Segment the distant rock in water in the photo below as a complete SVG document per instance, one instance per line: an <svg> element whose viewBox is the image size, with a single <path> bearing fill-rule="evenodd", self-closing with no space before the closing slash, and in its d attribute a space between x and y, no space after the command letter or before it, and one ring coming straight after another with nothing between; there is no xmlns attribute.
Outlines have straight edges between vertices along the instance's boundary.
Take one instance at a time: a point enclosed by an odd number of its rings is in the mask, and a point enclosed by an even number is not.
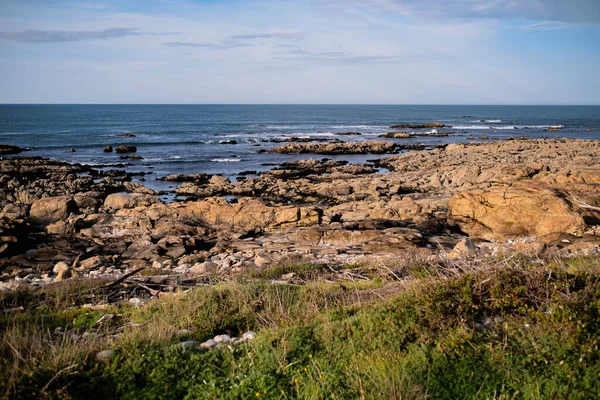
<svg viewBox="0 0 600 400"><path fill-rule="evenodd" d="M174 174L162 177L156 179L160 181L183 182L188 182L207 183L212 176L207 174L201 173L189 175L179 174Z"/></svg>
<svg viewBox="0 0 600 400"><path fill-rule="evenodd" d="M116 147L115 150L118 153L129 153L136 152L137 150L136 146L130 145L120 145Z"/></svg>
<svg viewBox="0 0 600 400"><path fill-rule="evenodd" d="M112 152L113 150L112 146L109 145L103 148L105 149L102 151L107 152Z"/></svg>
<svg viewBox="0 0 600 400"><path fill-rule="evenodd" d="M407 138L411 138L415 136L411 134L406 132L388 132L388 133L380 135L379 136L379 137L384 138L400 138L404 139Z"/></svg>
<svg viewBox="0 0 600 400"><path fill-rule="evenodd" d="M18 154L24 151L28 151L31 149L26 148L22 148L17 146L5 144L0 144L0 155L17 154Z"/></svg>
<svg viewBox="0 0 600 400"><path fill-rule="evenodd" d="M367 141L363 142L344 142L320 144L291 144L279 146L268 151L273 153L290 154L304 154L308 153L323 154L379 154L394 153L396 150L396 143L385 141Z"/></svg>
<svg viewBox="0 0 600 400"><path fill-rule="evenodd" d="M121 158L120 159L138 160L142 160L144 158L138 155L124 155L119 157Z"/></svg>
<svg viewBox="0 0 600 400"><path fill-rule="evenodd" d="M354 136L363 135L359 132L339 132L335 134L337 135L344 136Z"/></svg>
<svg viewBox="0 0 600 400"><path fill-rule="evenodd" d="M71 148L70 147L69 152L76 152L75 148Z"/></svg>
<svg viewBox="0 0 600 400"><path fill-rule="evenodd" d="M124 134L119 134L116 136L120 137L124 137L129 138L136 137L136 135L132 133L122 133Z"/></svg>
<svg viewBox="0 0 600 400"><path fill-rule="evenodd" d="M434 122L430 123L414 124L401 124L393 125L389 128L394 129L415 129L436 128L450 128L453 126L446 125L442 123Z"/></svg>
<svg viewBox="0 0 600 400"><path fill-rule="evenodd" d="M235 144L239 143L235 140L223 140L218 143L220 144Z"/></svg>

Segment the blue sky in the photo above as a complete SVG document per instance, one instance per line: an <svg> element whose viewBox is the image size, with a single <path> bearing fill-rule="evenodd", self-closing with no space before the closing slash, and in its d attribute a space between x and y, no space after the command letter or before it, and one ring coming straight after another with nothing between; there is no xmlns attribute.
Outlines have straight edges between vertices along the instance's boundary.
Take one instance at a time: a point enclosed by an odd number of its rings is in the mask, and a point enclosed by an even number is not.
<svg viewBox="0 0 600 400"><path fill-rule="evenodd" d="M600 0L218 0L74 1L64 0L0 0L0 103L238 103L473 104L600 104Z"/></svg>

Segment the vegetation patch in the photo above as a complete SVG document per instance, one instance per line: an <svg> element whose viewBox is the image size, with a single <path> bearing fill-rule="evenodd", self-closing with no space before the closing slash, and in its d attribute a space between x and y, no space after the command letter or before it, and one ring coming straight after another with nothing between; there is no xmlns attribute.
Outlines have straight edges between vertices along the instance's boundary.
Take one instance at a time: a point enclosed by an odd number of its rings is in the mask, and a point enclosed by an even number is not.
<svg viewBox="0 0 600 400"><path fill-rule="evenodd" d="M51 288L36 292L4 294L2 299L0 359L0 388L5 398L118 398L122 399L299 398L389 398L393 399L462 398L596 398L600 390L600 353L598 347L600 328L600 270L598 257L538 263L521 262L479 266L454 275L430 272L426 276L407 276L401 281L380 274L376 280L360 281L311 280L301 284L269 284L265 279L294 271L300 274L315 274L314 266L281 267L249 274L243 279L200 288L166 298L158 298L139 308L125 304L102 307L82 306L74 290ZM249 329L258 333L252 342L222 345L206 351L180 345L183 340L204 341L222 333L237 337ZM98 351L115 350L108 358L97 359Z"/></svg>

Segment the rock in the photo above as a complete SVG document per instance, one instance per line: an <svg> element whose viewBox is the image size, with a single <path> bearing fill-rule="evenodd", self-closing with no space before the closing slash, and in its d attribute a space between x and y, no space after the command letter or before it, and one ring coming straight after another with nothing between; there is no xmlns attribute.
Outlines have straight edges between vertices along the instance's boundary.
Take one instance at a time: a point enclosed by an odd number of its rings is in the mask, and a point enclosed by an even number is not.
<svg viewBox="0 0 600 400"><path fill-rule="evenodd" d="M186 336L191 334L194 333L190 330L185 329L181 329L174 334L177 336Z"/></svg>
<svg viewBox="0 0 600 400"><path fill-rule="evenodd" d="M235 140L223 140L219 141L219 144L237 144L237 141Z"/></svg>
<svg viewBox="0 0 600 400"><path fill-rule="evenodd" d="M76 152L75 148L71 148L70 147L69 152Z"/></svg>
<svg viewBox="0 0 600 400"><path fill-rule="evenodd" d="M5 144L0 144L0 155L4 155L17 154L21 153L23 151L30 150L28 149L22 148L17 146Z"/></svg>
<svg viewBox="0 0 600 400"><path fill-rule="evenodd" d="M59 235L64 235L62 236L74 234L75 230L74 227L65 221L58 221L52 224L51 224L46 227L46 231L50 234Z"/></svg>
<svg viewBox="0 0 600 400"><path fill-rule="evenodd" d="M325 154L382 154L395 152L396 146L393 142L383 141L367 141L363 142L347 142L307 144L291 144L279 146L268 151L275 153L290 154L302 154L306 153Z"/></svg>
<svg viewBox="0 0 600 400"><path fill-rule="evenodd" d="M384 138L401 138L403 139L408 138L412 138L415 136L411 134L406 132L388 132L388 133L380 135L379 136L379 137Z"/></svg>
<svg viewBox="0 0 600 400"><path fill-rule="evenodd" d="M138 307L143 306L145 303L146 302L142 299L138 298L130 298L128 302L132 305Z"/></svg>
<svg viewBox="0 0 600 400"><path fill-rule="evenodd" d="M95 269L101 266L111 262L110 258L103 256L93 256L95 257L91 257L79 262L79 268L80 268L84 270L90 270Z"/></svg>
<svg viewBox="0 0 600 400"><path fill-rule="evenodd" d="M255 265L259 267L263 267L268 265L272 263L272 261L270 257L269 257L265 254L257 254L254 259L254 261Z"/></svg>
<svg viewBox="0 0 600 400"><path fill-rule="evenodd" d="M119 157L120 159L137 160L143 160L143 157L138 155L124 155Z"/></svg>
<svg viewBox="0 0 600 400"><path fill-rule="evenodd" d="M104 361L108 360L114 356L115 356L116 352L116 350L108 349L110 350L105 350L101 351L96 354L96 359L100 361Z"/></svg>
<svg viewBox="0 0 600 400"><path fill-rule="evenodd" d="M123 133L121 134L117 134L116 136L120 137L124 137L129 138L136 137L136 135L132 133Z"/></svg>
<svg viewBox="0 0 600 400"><path fill-rule="evenodd" d="M231 340L230 336L225 334L221 334L223 335L219 335L215 336L213 340L218 344L223 343L229 343Z"/></svg>
<svg viewBox="0 0 600 400"><path fill-rule="evenodd" d="M122 209L129 209L142 206L149 206L153 204L158 202L158 200L155 196L137 193L123 194L119 193L115 193L106 197L104 204L104 208L109 209L117 210Z"/></svg>
<svg viewBox="0 0 600 400"><path fill-rule="evenodd" d="M127 153L136 152L137 150L136 146L132 145L119 145L113 150L118 153Z"/></svg>
<svg viewBox="0 0 600 400"><path fill-rule="evenodd" d="M180 342L179 345L185 349L191 349L200 347L199 343L197 341L192 340L188 341Z"/></svg>
<svg viewBox="0 0 600 400"><path fill-rule="evenodd" d="M71 196L58 196L56 197L48 197L35 201L32 205L30 211L30 216L35 223L47 224L61 220L67 219L72 212L77 212L77 205Z"/></svg>
<svg viewBox="0 0 600 400"><path fill-rule="evenodd" d="M211 339L208 340L200 344L200 347L204 349L211 349L217 346L218 344L215 340Z"/></svg>
<svg viewBox="0 0 600 400"><path fill-rule="evenodd" d="M486 190L476 190L459 193L453 196L449 202L449 215L469 236L489 240L498 240L502 241L518 237L531 236L537 237L560 232L581 235L584 231L586 226L582 217L575 212L575 206L569 201L566 193L557 189L553 189L538 183L525 181L516 183L509 187L502 187Z"/></svg>
<svg viewBox="0 0 600 400"><path fill-rule="evenodd" d="M108 145L109 146L105 146L103 150L103 151L109 153L107 152L112 152L113 150L112 146Z"/></svg>
<svg viewBox="0 0 600 400"><path fill-rule="evenodd" d="M212 273L216 272L218 268L218 264L214 263L215 262L205 261L207 262L198 263L194 264L190 269L190 273L195 274L203 274Z"/></svg>
<svg viewBox="0 0 600 400"><path fill-rule="evenodd" d="M469 238L464 238L458 243L456 245L448 254L448 258L452 259L467 258L476 255L477 248L472 242Z"/></svg>
<svg viewBox="0 0 600 400"><path fill-rule="evenodd" d="M256 338L256 334L252 331L248 331L244 333L242 337L243 337L244 340L249 341L253 340Z"/></svg>
<svg viewBox="0 0 600 400"><path fill-rule="evenodd" d="M57 275L55 279L57 281L62 281L62 280L70 278L72 275L72 271L69 265L68 265L64 262L59 262L54 266L53 271Z"/></svg>

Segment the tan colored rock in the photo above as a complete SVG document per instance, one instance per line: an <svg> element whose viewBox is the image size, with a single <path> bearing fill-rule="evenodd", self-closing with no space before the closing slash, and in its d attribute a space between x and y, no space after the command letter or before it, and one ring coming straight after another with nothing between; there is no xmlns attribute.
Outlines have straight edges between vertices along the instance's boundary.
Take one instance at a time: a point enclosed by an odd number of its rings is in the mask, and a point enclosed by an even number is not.
<svg viewBox="0 0 600 400"><path fill-rule="evenodd" d="M30 217L37 223L41 223L46 224L67 219L71 213L77 211L77 205L71 196L58 196L56 197L48 197L35 201L32 205L30 211Z"/></svg>
<svg viewBox="0 0 600 400"><path fill-rule="evenodd" d="M115 193L106 197L104 204L104 208L109 209L128 209L137 207L142 206L149 206L159 201L155 196L143 194L135 193L127 194Z"/></svg>
<svg viewBox="0 0 600 400"><path fill-rule="evenodd" d="M320 211L313 207L300 207L292 206L270 207L257 199L242 198L237 204L229 204L223 197L214 197L202 201L178 204L173 206L183 218L202 219L203 223L212 227L224 229L251 230L262 230L270 228L276 228L296 226L304 226L318 224L320 216Z"/></svg>
<svg viewBox="0 0 600 400"><path fill-rule="evenodd" d="M103 256L94 256L79 262L79 268L86 270L94 269L106 264L110 262L110 258Z"/></svg>
<svg viewBox="0 0 600 400"><path fill-rule="evenodd" d="M488 190L475 190L463 192L455 195L449 200L449 215L469 236L491 240L505 240L518 237L531 236L537 237L556 232L563 232L577 235L581 235L584 231L586 226L581 216L575 211L575 207L567 198L566 194L562 191L550 188L544 185L529 181L508 187L500 187Z"/></svg>
<svg viewBox="0 0 600 400"><path fill-rule="evenodd" d="M475 256L477 252L477 248L472 242L470 238L465 238L455 245L455 247L448 253L447 257L451 259L467 258Z"/></svg>
<svg viewBox="0 0 600 400"><path fill-rule="evenodd" d="M74 227L65 221L58 221L52 224L51 224L46 227L46 231L50 234L61 235L70 235L74 233L75 231Z"/></svg>

